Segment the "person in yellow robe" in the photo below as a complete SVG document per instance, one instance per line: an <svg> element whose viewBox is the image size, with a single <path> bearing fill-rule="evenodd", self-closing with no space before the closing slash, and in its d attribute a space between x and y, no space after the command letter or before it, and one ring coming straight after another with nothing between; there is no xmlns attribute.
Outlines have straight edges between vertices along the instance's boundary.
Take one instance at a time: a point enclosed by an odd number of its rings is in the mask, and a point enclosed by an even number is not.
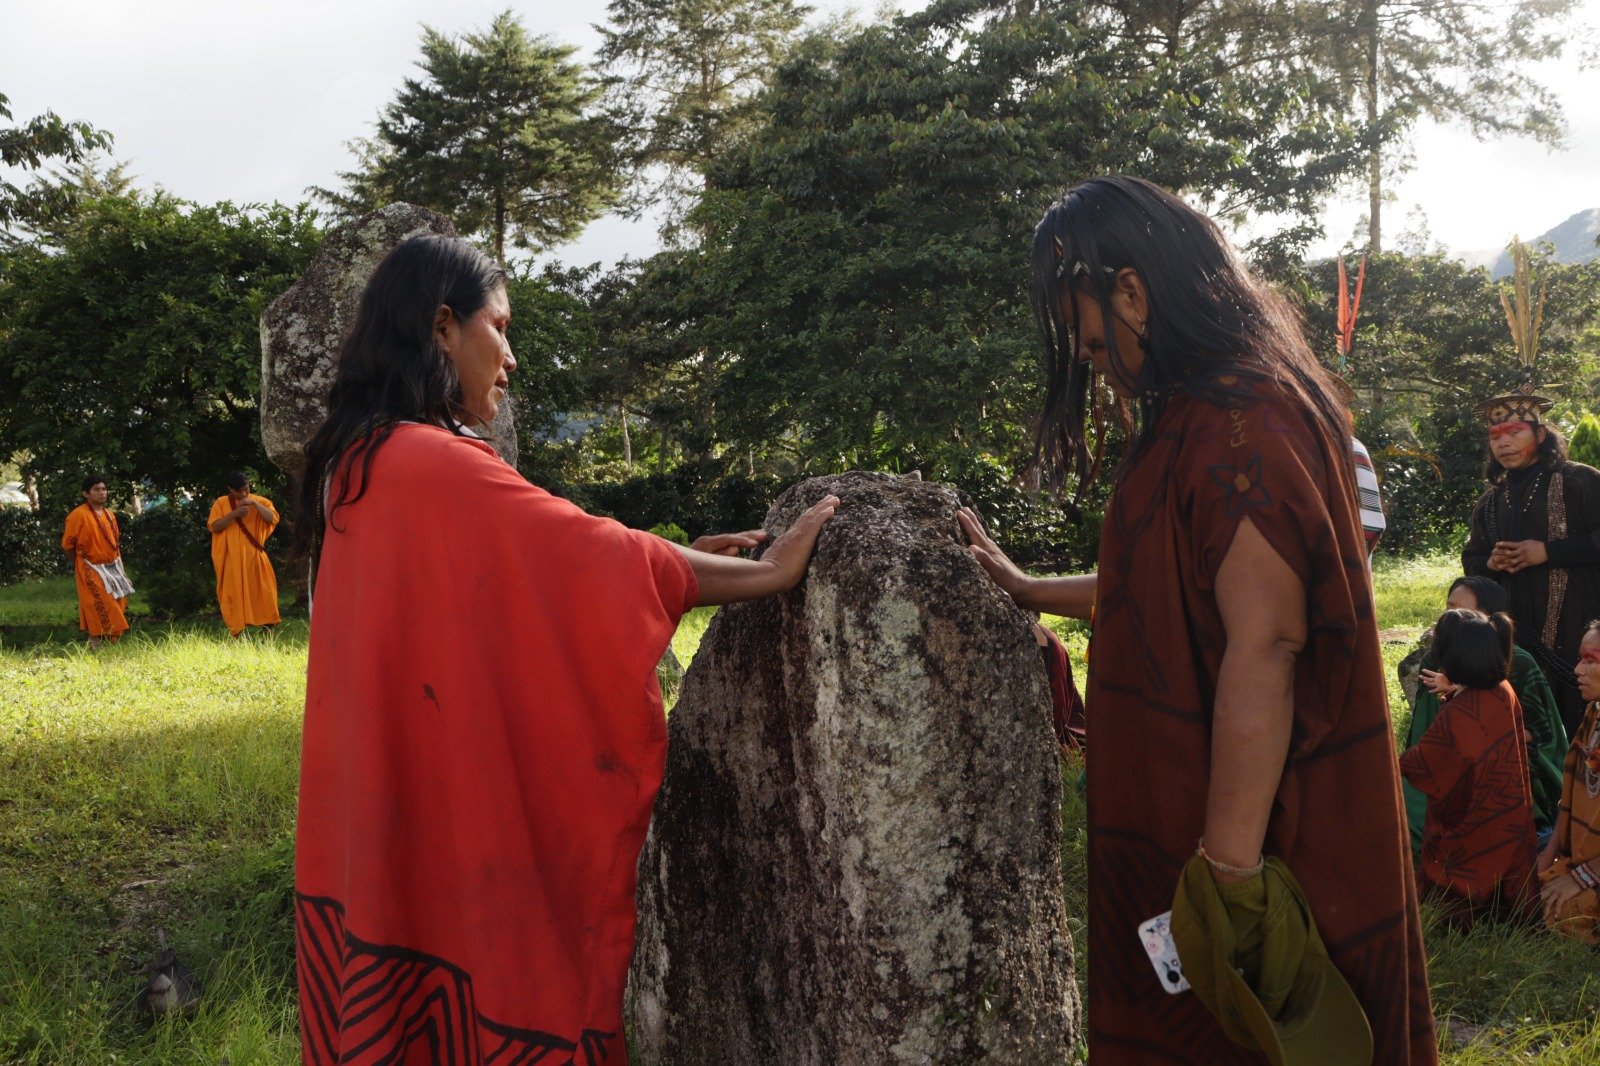
<svg viewBox="0 0 1600 1066"><path fill-rule="evenodd" d="M120 529L116 516L106 506L108 492L104 477L91 473L82 482L83 503L68 514L61 543L62 549L72 556L79 604L79 626L88 633L90 647L98 647L104 638L115 642L129 627L126 614L127 600L134 590L125 572L120 553Z"/></svg>
<svg viewBox="0 0 1600 1066"><path fill-rule="evenodd" d="M215 500L208 519L208 528L212 535L212 559L217 577L217 596L224 621L231 635L237 638L247 626L272 626L280 621L276 577L264 546L279 522L279 516L269 499L251 493L247 477L242 472L232 472L226 476L227 494Z"/></svg>

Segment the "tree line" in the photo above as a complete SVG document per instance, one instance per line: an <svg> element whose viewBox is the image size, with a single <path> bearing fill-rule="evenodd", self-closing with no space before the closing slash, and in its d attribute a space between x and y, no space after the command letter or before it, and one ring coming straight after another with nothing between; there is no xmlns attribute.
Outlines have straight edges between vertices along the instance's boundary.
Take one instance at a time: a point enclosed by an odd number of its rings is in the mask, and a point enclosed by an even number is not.
<svg viewBox="0 0 1600 1066"><path fill-rule="evenodd" d="M425 27L417 69L352 148L352 167L300 205L195 204L139 188L105 158L111 135L52 114L0 128L3 161L32 178L0 189L0 450L52 514L76 502L75 479L87 464L148 498L210 493L223 469L247 468L273 488L256 427L260 310L305 268L326 226L400 199L434 208L512 266L514 378L524 470L533 480L642 527L672 521L695 533L758 521L773 487L799 476L850 467L920 471L972 491L1018 556L1036 564L1081 565L1093 552L1098 493L1072 507L1031 492L1032 426L1042 374L1026 288L1025 256L1033 224L1064 187L1100 172L1134 172L1177 190L1228 224L1257 220L1250 258L1301 301L1312 333L1332 355L1332 264L1305 261L1319 205L1338 191L1366 187L1373 207L1352 252L1372 254L1352 373L1362 434L1386 475L1398 546L1447 540L1475 495L1482 443L1468 416L1472 400L1507 382L1513 361L1493 282L1410 235L1384 245L1382 184L1405 164L1408 133L1423 114L1556 142L1563 119L1527 64L1558 53L1575 5L1567 0L1527 0L1494 10L1457 0L1340 5L1274 0L937 0L920 12L868 23L809 24L792 0L614 0L592 64L505 12L481 30L453 36ZM1577 421L1591 403L1600 288L1596 267L1551 267L1544 363ZM662 250L609 268L529 266L608 209L662 217Z"/></svg>

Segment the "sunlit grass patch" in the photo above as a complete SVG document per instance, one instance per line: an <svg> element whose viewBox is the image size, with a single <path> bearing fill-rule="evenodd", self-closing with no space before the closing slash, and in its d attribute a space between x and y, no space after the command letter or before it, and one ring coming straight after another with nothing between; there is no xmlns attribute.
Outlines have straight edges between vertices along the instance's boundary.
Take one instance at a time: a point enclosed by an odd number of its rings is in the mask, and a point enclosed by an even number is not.
<svg viewBox="0 0 1600 1066"><path fill-rule="evenodd" d="M0 1062L198 1062L294 1062L299 1057L292 984L292 831L303 689L305 625L237 641L192 626L137 631L118 644L92 653L81 644L39 646L26 653L0 650L0 952ZM155 954L159 929L201 979L206 995L198 1015L148 1026L127 1009L144 978L136 969Z"/></svg>

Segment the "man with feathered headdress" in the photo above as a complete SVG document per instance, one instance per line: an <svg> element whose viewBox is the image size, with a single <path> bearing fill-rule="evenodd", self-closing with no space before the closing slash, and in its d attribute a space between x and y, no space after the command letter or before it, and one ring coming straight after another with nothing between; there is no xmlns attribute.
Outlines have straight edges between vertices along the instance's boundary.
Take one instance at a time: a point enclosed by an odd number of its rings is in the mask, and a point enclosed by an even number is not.
<svg viewBox="0 0 1600 1066"><path fill-rule="evenodd" d="M1462 560L1466 574L1491 576L1508 590L1518 643L1531 653L1556 691L1568 733L1576 727L1585 709L1574 678L1580 642L1588 622L1600 614L1600 470L1567 460L1566 444L1558 430L1542 420L1554 401L1536 393L1534 370L1545 299L1544 281L1534 288L1529 248L1519 240L1513 240L1513 291L1500 294L1522 367L1523 381L1514 391L1482 401L1473 409L1488 431L1487 490L1476 505Z"/></svg>

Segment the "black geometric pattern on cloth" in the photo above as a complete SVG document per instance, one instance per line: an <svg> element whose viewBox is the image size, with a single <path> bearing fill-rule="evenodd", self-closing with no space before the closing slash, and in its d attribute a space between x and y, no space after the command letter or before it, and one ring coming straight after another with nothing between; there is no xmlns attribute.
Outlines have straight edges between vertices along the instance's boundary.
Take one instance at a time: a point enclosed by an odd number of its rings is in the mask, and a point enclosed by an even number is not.
<svg viewBox="0 0 1600 1066"><path fill-rule="evenodd" d="M1526 786L1524 741L1515 728L1504 730L1474 756L1470 777L1460 780L1447 796L1430 801L1429 836L1423 841L1423 862L1440 861L1444 884L1463 894L1482 892L1491 883L1513 896L1532 875L1534 856L1532 813ZM1483 716L1504 705L1490 695L1468 706L1446 707L1407 757L1416 762L1425 780L1438 778L1437 759L1442 755L1452 762L1476 746L1470 732L1480 728ZM1468 731L1458 740L1457 729Z"/></svg>
<svg viewBox="0 0 1600 1066"><path fill-rule="evenodd" d="M1224 501L1226 513L1229 518L1236 518L1247 508L1270 507L1275 500L1263 483L1262 456L1257 453L1242 467L1226 463L1219 463L1208 466L1208 473L1212 481L1225 491Z"/></svg>
<svg viewBox="0 0 1600 1066"><path fill-rule="evenodd" d="M103 587L99 575L88 563L87 559L81 556L78 559L78 564L83 570L82 579L89 591L91 602L103 634L111 635L112 626L108 607L105 601L109 594Z"/></svg>
<svg viewBox="0 0 1600 1066"><path fill-rule="evenodd" d="M553 1034L501 1024L481 1016L475 1008L471 974L445 960L406 948L370 944L345 930L343 906L335 899L297 895L297 965L300 969L303 1056L306 1063L367 1064L409 1062L424 1048L434 1066L457 1066L542 1064L546 1066L599 1066L616 1034L584 1029L575 1042Z"/></svg>

